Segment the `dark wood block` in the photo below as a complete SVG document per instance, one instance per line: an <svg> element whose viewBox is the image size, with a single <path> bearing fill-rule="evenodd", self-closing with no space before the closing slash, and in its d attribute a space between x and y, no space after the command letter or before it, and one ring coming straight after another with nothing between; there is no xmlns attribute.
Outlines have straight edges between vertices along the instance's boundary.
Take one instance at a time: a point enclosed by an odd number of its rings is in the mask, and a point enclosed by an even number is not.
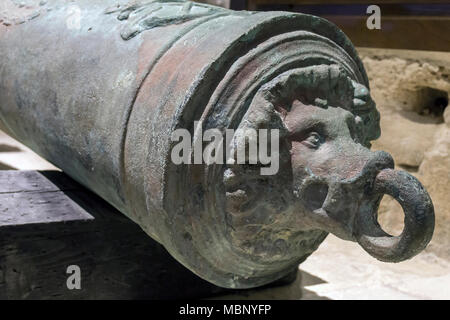
<svg viewBox="0 0 450 320"><path fill-rule="evenodd" d="M167 299L208 297L228 292L201 279L173 259L162 246L150 238L134 223L94 194L90 192L60 172L54 171L45 172L29 171L0 171L0 299ZM78 265L81 270L81 290L68 290L66 283L69 276L66 272L69 265Z"/></svg>

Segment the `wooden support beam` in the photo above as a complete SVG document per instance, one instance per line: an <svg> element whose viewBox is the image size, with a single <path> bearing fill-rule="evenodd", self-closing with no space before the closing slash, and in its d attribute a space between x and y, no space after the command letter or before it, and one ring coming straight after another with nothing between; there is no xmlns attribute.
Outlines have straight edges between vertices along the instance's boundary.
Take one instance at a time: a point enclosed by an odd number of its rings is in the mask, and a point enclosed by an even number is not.
<svg viewBox="0 0 450 320"><path fill-rule="evenodd" d="M448 4L448 0L380 0L376 1L364 0L246 0L248 5L251 6L263 5L284 4L300 5L311 4L323 4L327 5L334 4L368 4L366 5L375 4L437 4ZM241 2L244 0L235 0Z"/></svg>
<svg viewBox="0 0 450 320"><path fill-rule="evenodd" d="M323 17L336 24L350 39L355 46L364 47L415 50L440 51L450 51L450 3L446 0L433 0L429 1L419 0L386 0L377 2L381 9L381 29L368 30L366 22L369 16L366 11L371 2L366 0L248 0L246 9L251 10L279 10L305 13Z"/></svg>
<svg viewBox="0 0 450 320"><path fill-rule="evenodd" d="M450 51L450 17L411 16L407 17L397 16L386 16L381 19L381 30L369 30L366 26L367 16L331 16L325 15L324 18L329 20L337 25L350 39L354 45L359 47L380 48L414 50L439 51Z"/></svg>

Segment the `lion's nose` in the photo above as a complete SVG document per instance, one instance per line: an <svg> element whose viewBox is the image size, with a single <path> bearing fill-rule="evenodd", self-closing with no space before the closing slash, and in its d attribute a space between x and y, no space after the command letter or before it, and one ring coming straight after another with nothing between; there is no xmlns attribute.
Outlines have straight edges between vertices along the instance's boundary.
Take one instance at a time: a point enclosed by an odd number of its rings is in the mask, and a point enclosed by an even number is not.
<svg viewBox="0 0 450 320"><path fill-rule="evenodd" d="M394 161L391 155L384 151L376 151L371 153L371 155L358 176L364 179L372 181L375 177L381 170L388 169L394 169Z"/></svg>

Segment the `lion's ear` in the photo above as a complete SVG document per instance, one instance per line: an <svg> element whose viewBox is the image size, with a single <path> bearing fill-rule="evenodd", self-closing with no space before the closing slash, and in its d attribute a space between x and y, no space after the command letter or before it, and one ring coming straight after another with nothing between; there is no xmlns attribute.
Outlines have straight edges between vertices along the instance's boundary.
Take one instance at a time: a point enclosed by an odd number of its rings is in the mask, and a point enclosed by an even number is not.
<svg viewBox="0 0 450 320"><path fill-rule="evenodd" d="M355 81L352 82L354 92L353 95L354 96L352 108L352 112L358 116L361 120L361 129L364 135L365 144L370 147L370 141L378 139L381 134L380 121L380 115L377 109L376 110L376 105L370 94L369 89L363 85Z"/></svg>

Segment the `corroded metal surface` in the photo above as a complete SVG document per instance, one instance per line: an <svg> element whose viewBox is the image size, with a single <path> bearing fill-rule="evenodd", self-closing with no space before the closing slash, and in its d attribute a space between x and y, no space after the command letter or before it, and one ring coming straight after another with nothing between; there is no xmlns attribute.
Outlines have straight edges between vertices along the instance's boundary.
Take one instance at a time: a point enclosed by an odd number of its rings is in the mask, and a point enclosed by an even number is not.
<svg viewBox="0 0 450 320"><path fill-rule="evenodd" d="M409 258L424 248L431 238L434 226L434 213L430 198L417 180L405 173L392 170L394 160L385 152L370 152L370 142L379 136L379 115L370 96L367 76L352 45L345 35L332 24L318 17L282 12L239 12L181 1L86 1L77 1L79 28L68 18L69 1L28 2L27 10L38 10L36 17L19 24L0 24L0 120L7 132L65 171L69 175L101 196L137 223L152 237L160 242L175 258L201 277L221 286L234 288L254 287L274 281L286 275L316 249L329 231L346 240L358 241L365 250L380 260L399 261ZM202 164L174 164L170 158L172 147L171 134L178 128L188 129L197 141L196 120L201 120L204 129L215 128L219 130L261 128L281 130L279 172L271 176L260 176L258 165ZM398 237L392 237L381 230L376 220L378 205L384 193L390 194L401 203L405 211L405 231ZM238 146L247 143L236 134L231 143ZM23 8L11 6L9 13Z"/></svg>

